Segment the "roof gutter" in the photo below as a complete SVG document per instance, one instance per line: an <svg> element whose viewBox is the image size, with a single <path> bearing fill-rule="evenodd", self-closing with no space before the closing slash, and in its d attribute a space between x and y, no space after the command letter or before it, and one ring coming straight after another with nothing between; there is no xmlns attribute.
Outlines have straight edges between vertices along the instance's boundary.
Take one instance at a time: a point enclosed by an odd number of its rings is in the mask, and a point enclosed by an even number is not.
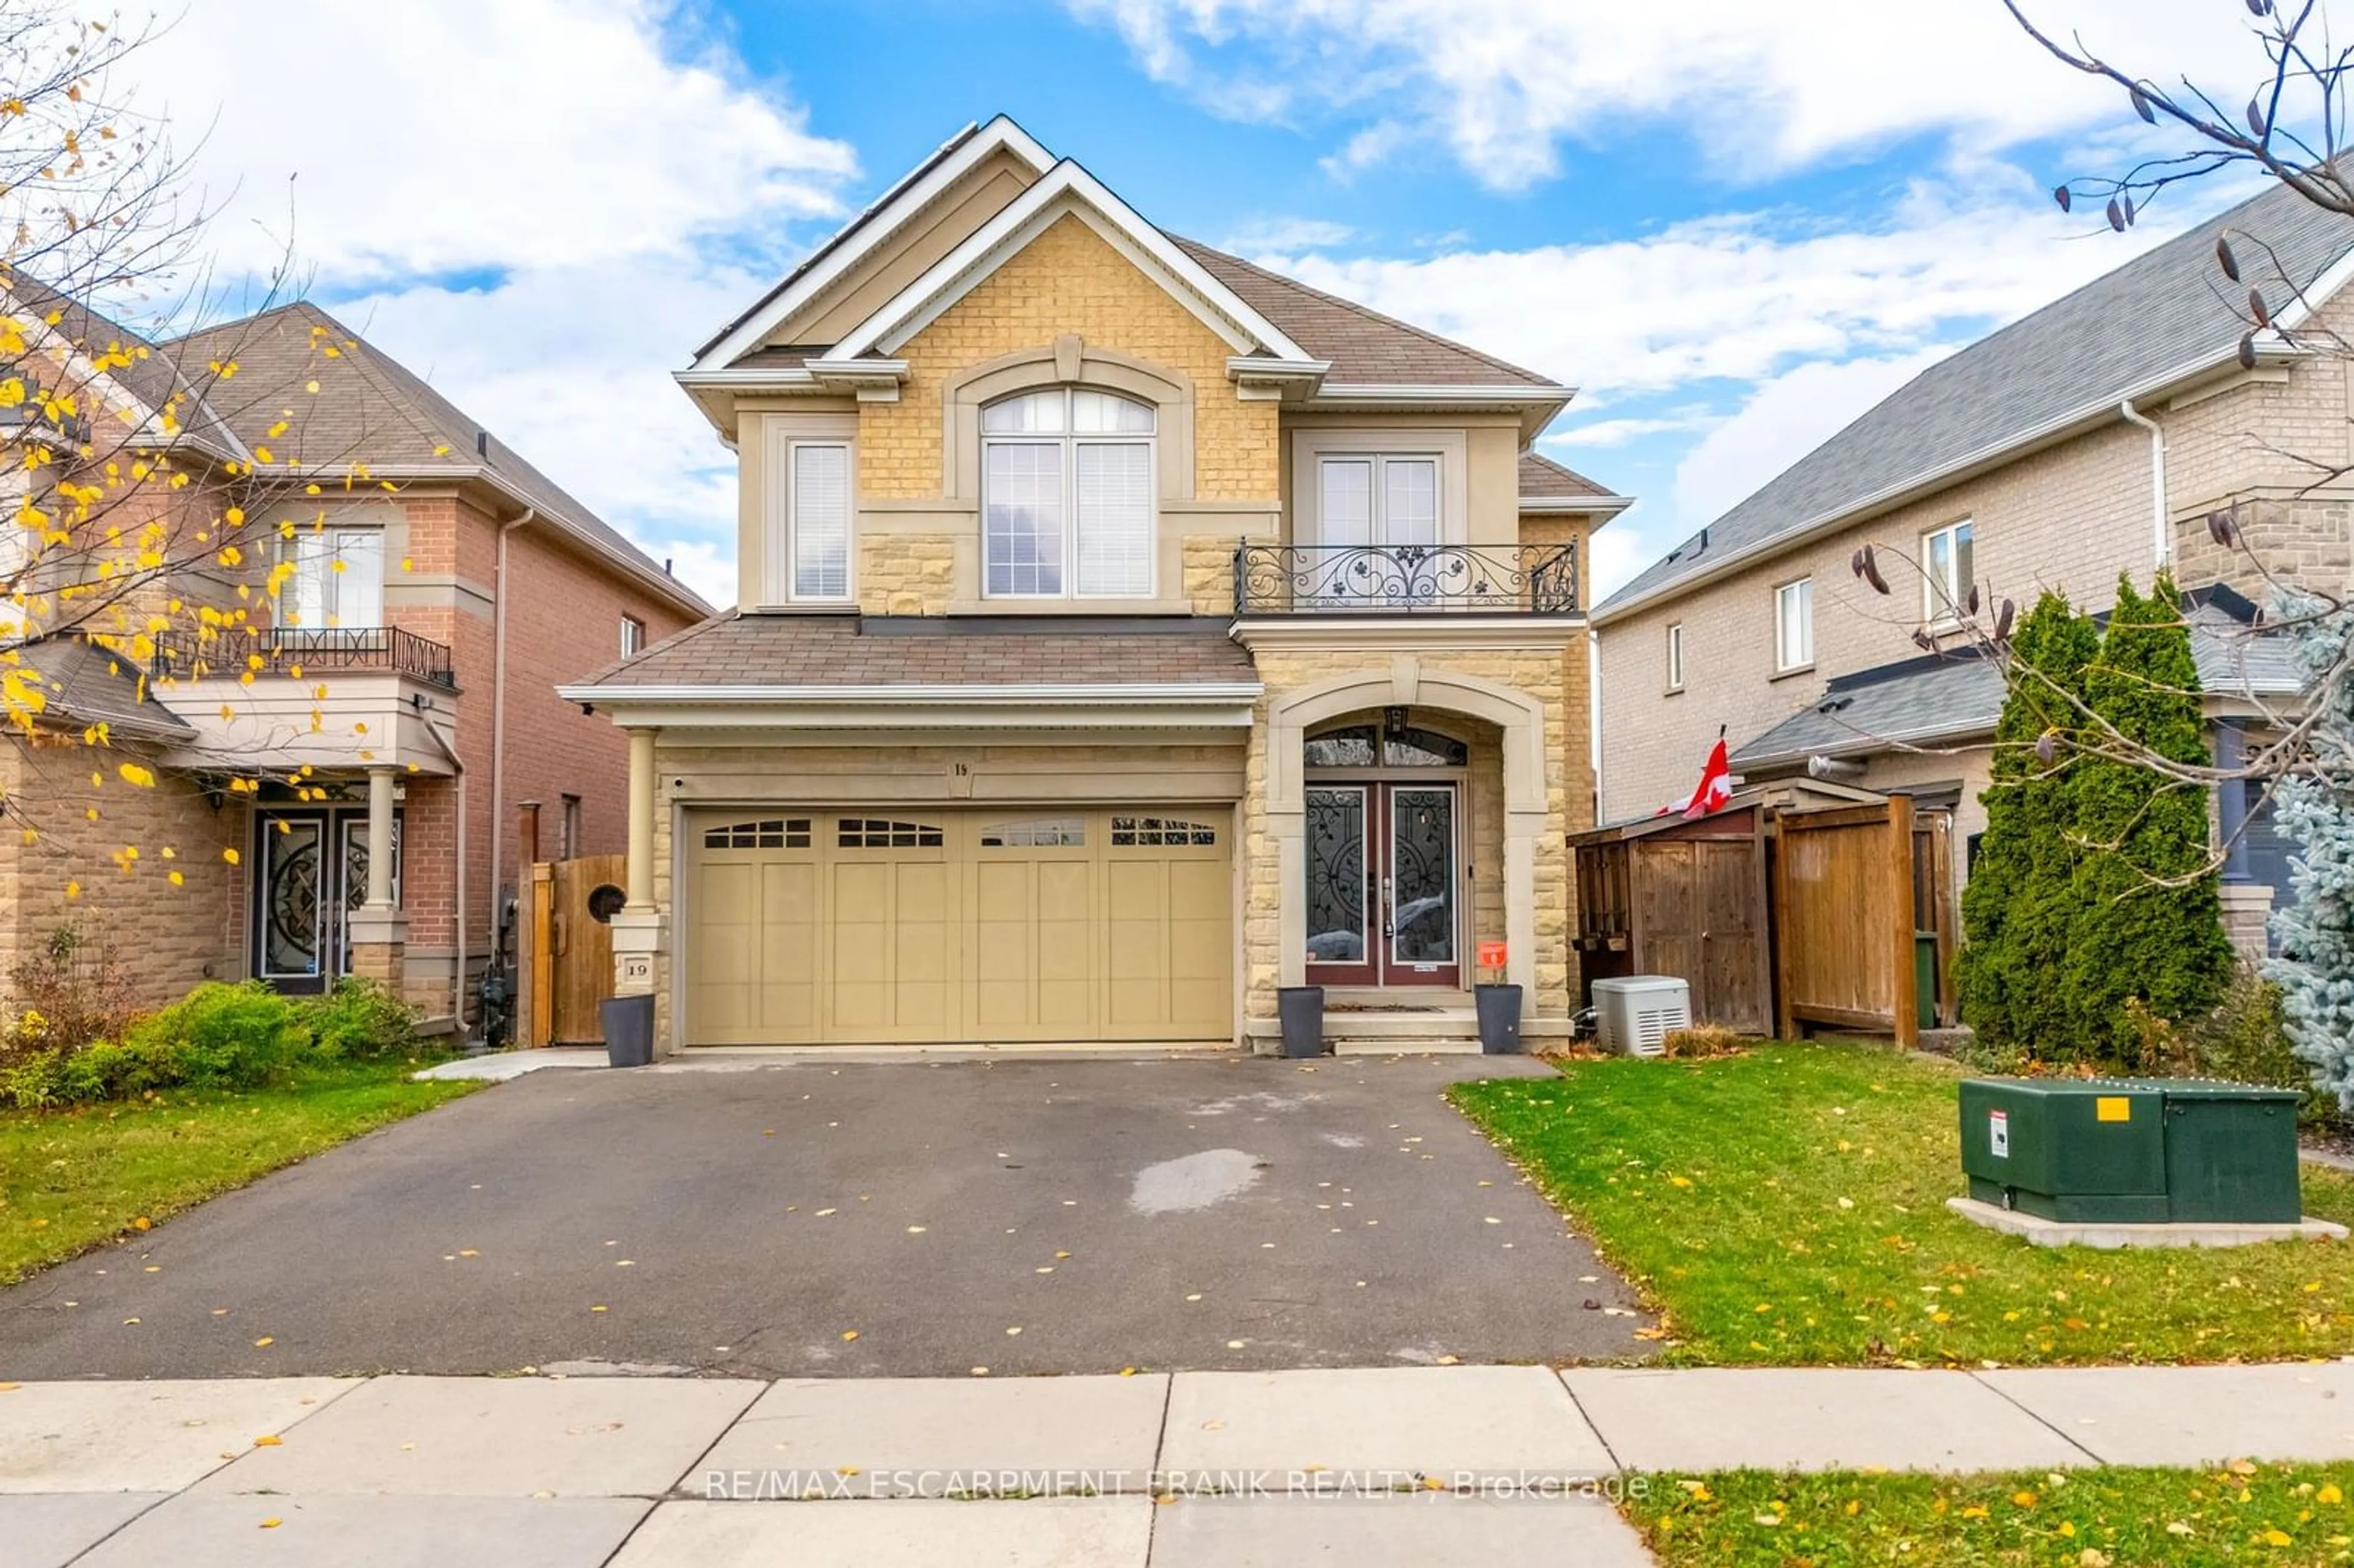
<svg viewBox="0 0 2354 1568"><path fill-rule="evenodd" d="M1222 683L1056 684L1003 685L923 684L799 686L773 685L566 685L557 689L565 701L619 707L631 704L692 703L755 705L779 704L870 704L997 705L1049 703L1084 706L1159 705L1253 702L1265 694L1261 683Z"/></svg>
<svg viewBox="0 0 2354 1568"><path fill-rule="evenodd" d="M1728 554L1705 568L1659 584L1638 595L1605 603L1591 617L1597 628L1620 620L1652 604L1712 581L1742 566L1779 555L1820 535L1861 521L1992 465L1995 461L2091 429L2118 416L2119 404L2105 397L2098 403L2085 405L2011 439L1978 450L1937 469L1910 478L1801 524ZM2236 344L2129 387L2121 402L2135 404L2226 366L2236 366ZM2259 359L2286 360L2304 356L2287 344L2257 344Z"/></svg>

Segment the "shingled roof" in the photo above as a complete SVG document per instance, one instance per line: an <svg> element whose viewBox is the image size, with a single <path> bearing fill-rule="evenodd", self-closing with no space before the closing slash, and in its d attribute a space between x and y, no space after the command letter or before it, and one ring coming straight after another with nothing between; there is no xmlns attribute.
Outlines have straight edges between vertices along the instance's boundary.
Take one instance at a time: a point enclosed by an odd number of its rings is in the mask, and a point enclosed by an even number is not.
<svg viewBox="0 0 2354 1568"><path fill-rule="evenodd" d="M1928 368L1630 581L1596 609L1599 619L1739 556L1757 553L1978 461L1988 460L2208 366L2230 364L2243 327L2222 289L2212 255L2216 239L2226 230L2245 233L2270 248L2278 263L2249 264L2273 311L2283 310L2354 248L2354 219L2326 212L2284 187L2276 187L2189 231Z"/></svg>
<svg viewBox="0 0 2354 1568"><path fill-rule="evenodd" d="M549 521L667 586L684 607L707 616L712 609L618 531L416 375L313 304L299 302L190 334L164 347L183 361L236 361L236 376L215 384L211 399L219 417L249 444L269 444L281 458L334 469L353 462L412 480L445 471L454 482L485 472L504 481ZM288 429L275 438L268 432L295 409Z"/></svg>
<svg viewBox="0 0 2354 1568"><path fill-rule="evenodd" d="M863 617L851 615L733 615L703 622L581 681L582 687L640 688L805 688L948 685L988 687L1256 683L1250 654L1227 638L1225 621L1211 618Z"/></svg>
<svg viewBox="0 0 2354 1568"><path fill-rule="evenodd" d="M1352 386L1526 386L1532 388L1567 390L1547 377L1184 238L1169 235L1174 244L1314 358L1331 363L1328 384Z"/></svg>
<svg viewBox="0 0 2354 1568"><path fill-rule="evenodd" d="M1597 498L1616 501L1623 499L1591 479L1534 451L1523 452L1519 459L1518 483L1520 496L1525 498L1566 499Z"/></svg>

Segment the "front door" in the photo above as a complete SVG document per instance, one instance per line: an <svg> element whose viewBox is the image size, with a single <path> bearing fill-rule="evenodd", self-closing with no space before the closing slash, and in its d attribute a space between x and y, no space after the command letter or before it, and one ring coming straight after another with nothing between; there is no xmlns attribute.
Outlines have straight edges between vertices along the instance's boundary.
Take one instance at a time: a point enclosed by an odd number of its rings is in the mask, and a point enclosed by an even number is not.
<svg viewBox="0 0 2354 1568"><path fill-rule="evenodd" d="M252 972L280 990L294 993L320 993L351 968L346 917L366 897L367 867L366 809L313 809L256 811L258 883L253 909ZM394 823L393 901L399 903L399 821Z"/></svg>
<svg viewBox="0 0 2354 1568"><path fill-rule="evenodd" d="M1312 784L1306 791L1307 976L1310 983L1341 986L1460 986L1458 789L1453 783Z"/></svg>

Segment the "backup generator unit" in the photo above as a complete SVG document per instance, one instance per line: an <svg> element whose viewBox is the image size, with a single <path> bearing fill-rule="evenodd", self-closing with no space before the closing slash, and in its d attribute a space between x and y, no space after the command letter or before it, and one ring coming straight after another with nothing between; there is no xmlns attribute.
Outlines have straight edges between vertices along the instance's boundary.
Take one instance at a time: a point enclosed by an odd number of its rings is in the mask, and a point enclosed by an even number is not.
<svg viewBox="0 0 2354 1568"><path fill-rule="evenodd" d="M1672 1032L1691 1027L1690 991L1685 979L1662 976L1636 976L1596 980L1592 986L1597 1039L1603 1049L1619 1054L1648 1057L1663 1054L1665 1038Z"/></svg>
<svg viewBox="0 0 2354 1568"><path fill-rule="evenodd" d="M2301 1219L2295 1091L2202 1080L1967 1079L1959 1093L1963 1163L1972 1199L2059 1222L2126 1224L2295 1224Z"/></svg>

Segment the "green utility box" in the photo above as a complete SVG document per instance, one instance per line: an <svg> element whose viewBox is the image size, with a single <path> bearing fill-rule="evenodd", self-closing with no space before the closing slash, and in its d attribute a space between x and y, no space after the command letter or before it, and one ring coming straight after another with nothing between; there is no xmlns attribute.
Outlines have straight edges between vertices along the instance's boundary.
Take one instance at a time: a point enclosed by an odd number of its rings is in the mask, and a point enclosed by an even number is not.
<svg viewBox="0 0 2354 1568"><path fill-rule="evenodd" d="M1973 1199L2060 1222L2294 1224L2300 1219L2294 1091L2194 1080L2001 1079L1968 1079L1959 1087L1963 1163Z"/></svg>

